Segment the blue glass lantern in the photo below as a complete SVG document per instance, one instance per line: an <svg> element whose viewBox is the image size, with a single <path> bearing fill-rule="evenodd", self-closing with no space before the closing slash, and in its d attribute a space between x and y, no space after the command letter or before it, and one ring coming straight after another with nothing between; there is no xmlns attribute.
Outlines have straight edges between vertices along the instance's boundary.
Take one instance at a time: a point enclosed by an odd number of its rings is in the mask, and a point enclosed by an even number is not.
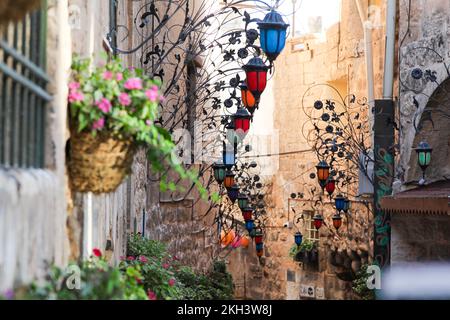
<svg viewBox="0 0 450 320"><path fill-rule="evenodd" d="M254 227L254 220L249 220L245 222L245 226L247 231L250 233L253 231Z"/></svg>
<svg viewBox="0 0 450 320"><path fill-rule="evenodd" d="M294 237L296 245L299 246L302 244L303 236L300 232L297 232Z"/></svg>
<svg viewBox="0 0 450 320"><path fill-rule="evenodd" d="M271 10L265 17L263 21L257 22L260 30L260 41L261 47L264 52L270 61L274 61L282 51L285 47L287 35L287 29L289 25L285 22L280 14L274 10Z"/></svg>
<svg viewBox="0 0 450 320"><path fill-rule="evenodd" d="M338 195L335 199L335 205L338 212L340 212L344 210L345 206L345 199L342 195Z"/></svg>
<svg viewBox="0 0 450 320"><path fill-rule="evenodd" d="M231 169L235 164L236 160L236 144L232 144L224 142L223 143L223 163L227 169Z"/></svg>
<svg viewBox="0 0 450 320"><path fill-rule="evenodd" d="M239 187L237 184L234 184L232 187L227 189L228 196L232 203L234 204L236 201L239 195L240 188Z"/></svg>
<svg viewBox="0 0 450 320"><path fill-rule="evenodd" d="M256 246L256 251L260 251L264 249L264 244L262 243L257 243Z"/></svg>

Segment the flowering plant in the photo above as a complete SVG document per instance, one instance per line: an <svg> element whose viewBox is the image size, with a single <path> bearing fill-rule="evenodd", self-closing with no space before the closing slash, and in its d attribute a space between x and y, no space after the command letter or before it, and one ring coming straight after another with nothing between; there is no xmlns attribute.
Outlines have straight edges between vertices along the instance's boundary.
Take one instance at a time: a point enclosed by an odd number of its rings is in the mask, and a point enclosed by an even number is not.
<svg viewBox="0 0 450 320"><path fill-rule="evenodd" d="M73 80L69 85L69 93L68 97L71 117L74 121L74 127L79 132L90 132L95 136L99 134L110 134L121 139L129 139L138 145L147 146L147 154L154 170L162 173L161 182L161 190L177 191L177 186L172 182L167 182L167 165L172 169L183 179L189 179L197 188L202 198L206 199L209 195L198 179L198 173L184 168L176 154L176 147L168 131L154 123L158 116L158 106L164 98L160 92L161 83L146 76L141 69L131 68L124 68L119 59L114 59L98 67L92 67L90 59L75 58L72 64ZM213 199L219 198L214 194Z"/></svg>

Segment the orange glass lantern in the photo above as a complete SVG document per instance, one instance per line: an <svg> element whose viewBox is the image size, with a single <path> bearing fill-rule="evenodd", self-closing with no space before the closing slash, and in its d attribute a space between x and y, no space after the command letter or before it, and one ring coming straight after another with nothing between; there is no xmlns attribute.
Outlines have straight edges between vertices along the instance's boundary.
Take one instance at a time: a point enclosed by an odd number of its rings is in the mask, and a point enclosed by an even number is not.
<svg viewBox="0 0 450 320"><path fill-rule="evenodd" d="M318 165L316 166L317 172L317 176L320 186L324 189L327 183L327 181L330 175L330 166L324 161L320 161Z"/></svg>
<svg viewBox="0 0 450 320"><path fill-rule="evenodd" d="M246 84L242 84L240 87L241 91L241 100L244 107L249 111L251 115L253 115L257 107L258 102L257 101L251 92L248 88Z"/></svg>
<svg viewBox="0 0 450 320"><path fill-rule="evenodd" d="M226 247L232 243L236 236L234 230L231 229L231 230L226 231L222 230L221 233L221 243L223 247Z"/></svg>
<svg viewBox="0 0 450 320"><path fill-rule="evenodd" d="M249 248L248 247L250 243L250 241L248 237L246 236L245 236L241 238L241 247L245 248Z"/></svg>
<svg viewBox="0 0 450 320"><path fill-rule="evenodd" d="M224 182L224 185L227 189L232 187L235 183L235 174L231 171L227 171Z"/></svg>
<svg viewBox="0 0 450 320"><path fill-rule="evenodd" d="M261 250L257 250L257 255L258 257L262 257L263 255L264 250L262 248Z"/></svg>
<svg viewBox="0 0 450 320"><path fill-rule="evenodd" d="M336 213L333 217L332 220L333 218L333 225L337 231L342 225L342 216L341 218L340 214Z"/></svg>

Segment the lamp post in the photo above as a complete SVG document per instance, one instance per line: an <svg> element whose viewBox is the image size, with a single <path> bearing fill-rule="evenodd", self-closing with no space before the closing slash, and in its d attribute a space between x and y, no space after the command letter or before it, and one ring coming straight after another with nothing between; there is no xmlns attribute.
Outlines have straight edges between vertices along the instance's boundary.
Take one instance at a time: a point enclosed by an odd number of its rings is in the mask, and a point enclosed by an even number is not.
<svg viewBox="0 0 450 320"><path fill-rule="evenodd" d="M285 23L281 15L275 10L271 10L265 17L262 21L258 22L258 26L260 30L260 40L261 48L271 62L275 60L285 47L287 30L289 24Z"/></svg>

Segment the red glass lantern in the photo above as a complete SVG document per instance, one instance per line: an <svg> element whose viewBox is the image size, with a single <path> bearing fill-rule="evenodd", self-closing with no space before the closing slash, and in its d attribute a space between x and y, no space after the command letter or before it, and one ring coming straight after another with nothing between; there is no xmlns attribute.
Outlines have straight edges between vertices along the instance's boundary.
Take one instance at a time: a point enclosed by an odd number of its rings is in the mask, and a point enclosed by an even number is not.
<svg viewBox="0 0 450 320"><path fill-rule="evenodd" d="M249 131L250 127L250 123L252 116L246 110L242 108L238 108L237 112L233 116L234 129L237 133L241 133L245 134Z"/></svg>
<svg viewBox="0 0 450 320"><path fill-rule="evenodd" d="M263 243L263 236L262 232L257 232L255 236L255 244L258 244L256 245Z"/></svg>
<svg viewBox="0 0 450 320"><path fill-rule="evenodd" d="M245 222L246 221L252 220L253 208L250 208L248 207L242 210L242 214Z"/></svg>
<svg viewBox="0 0 450 320"><path fill-rule="evenodd" d="M248 88L246 84L242 84L240 87L241 91L241 100L244 107L249 111L252 116L257 108L258 102Z"/></svg>
<svg viewBox="0 0 450 320"><path fill-rule="evenodd" d="M325 188L328 193L330 196L334 193L336 185L336 181L333 179L328 179L328 181Z"/></svg>
<svg viewBox="0 0 450 320"><path fill-rule="evenodd" d="M342 225L342 216L341 218L340 214L336 213L333 217L332 220L333 218L333 225L337 231Z"/></svg>
<svg viewBox="0 0 450 320"><path fill-rule="evenodd" d="M322 227L323 223L323 219L322 215L318 214L316 215L315 215L313 219L314 221L314 225L317 230L318 230Z"/></svg>
<svg viewBox="0 0 450 320"><path fill-rule="evenodd" d="M229 171L227 171L224 182L224 185L227 189L232 187L235 183L235 174L233 172Z"/></svg>
<svg viewBox="0 0 450 320"><path fill-rule="evenodd" d="M269 67L265 65L262 59L258 57L254 57L242 68L246 73L246 84L248 88L251 92L256 100L258 100L265 89L267 84L267 74Z"/></svg>

